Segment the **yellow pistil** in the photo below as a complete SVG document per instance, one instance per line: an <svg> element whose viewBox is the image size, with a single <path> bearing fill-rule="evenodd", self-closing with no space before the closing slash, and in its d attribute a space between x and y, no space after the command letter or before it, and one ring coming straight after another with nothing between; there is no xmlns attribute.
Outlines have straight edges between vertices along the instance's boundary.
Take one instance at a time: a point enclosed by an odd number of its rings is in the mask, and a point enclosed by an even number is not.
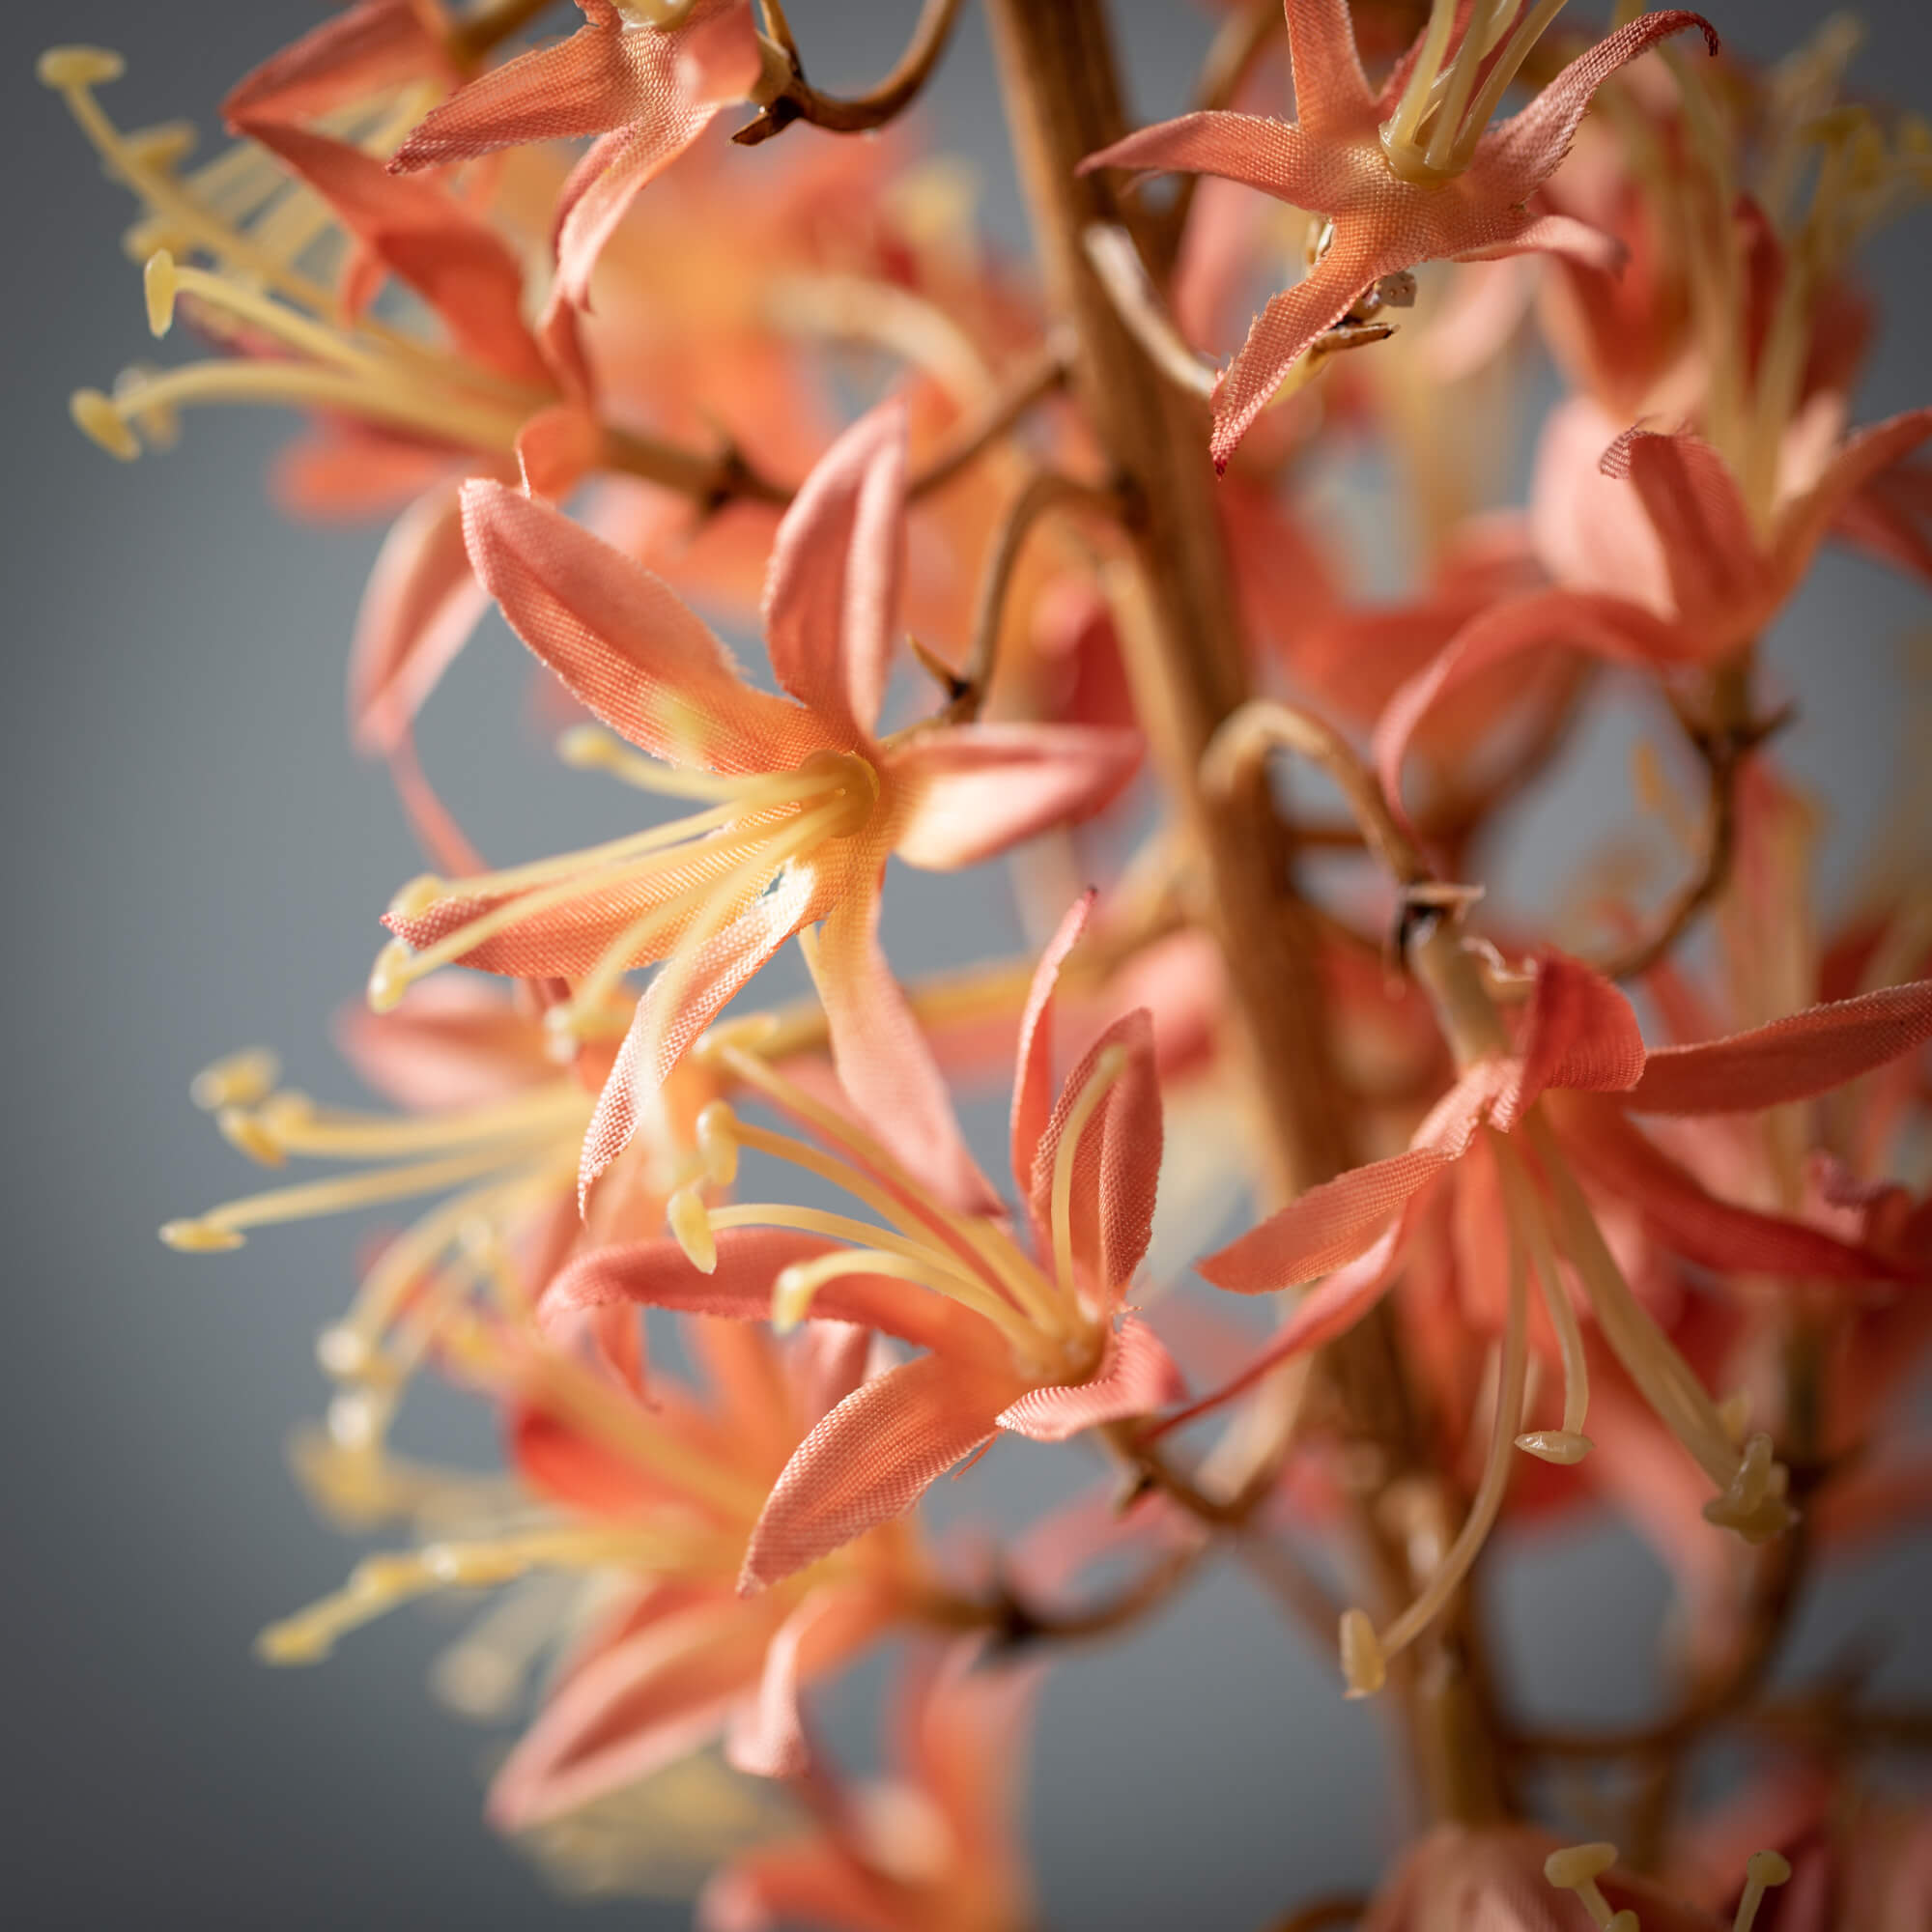
<svg viewBox="0 0 1932 1932"><path fill-rule="evenodd" d="M271 339L292 354L271 360L241 355L167 369L125 371L109 394L91 387L74 392L70 411L81 431L120 460L134 460L147 440L165 440L177 410L213 402L278 404L334 412L491 455L508 455L526 418L554 399L549 389L514 381L367 315L345 321L334 289L296 264L325 242L339 254L344 242L326 203L251 144L241 144L188 178L178 172L192 146L192 131L176 123L130 135L117 128L95 98L94 88L120 76L119 57L92 48L56 48L42 58L39 76L61 96L110 174L135 194L149 213L128 237L144 270L148 324L157 337L169 331L178 297L189 298L204 323ZM412 121L419 103L406 102L372 127L365 116L343 123L336 131L383 154ZM179 260L189 251L209 258L211 269Z"/></svg>
<svg viewBox="0 0 1932 1932"><path fill-rule="evenodd" d="M1393 171L1405 181L1425 185L1446 181L1467 169L1490 120L1526 58L1563 5L1565 0L1536 0L1511 33L1510 24L1518 0L1475 0L1465 32L1455 52L1444 66L1458 0L1435 0L1419 54L1395 110L1380 131L1382 147ZM1500 47L1478 92L1477 82L1484 61Z"/></svg>

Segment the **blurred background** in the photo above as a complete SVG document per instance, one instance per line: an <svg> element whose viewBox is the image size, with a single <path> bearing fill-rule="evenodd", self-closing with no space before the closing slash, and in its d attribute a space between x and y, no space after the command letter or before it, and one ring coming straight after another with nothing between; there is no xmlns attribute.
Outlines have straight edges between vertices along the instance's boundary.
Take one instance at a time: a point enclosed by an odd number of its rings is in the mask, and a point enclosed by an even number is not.
<svg viewBox="0 0 1932 1932"><path fill-rule="evenodd" d="M272 1042L297 1084L332 1099L355 1095L327 1040L327 1015L363 983L387 894L419 865L383 777L351 757L341 719L345 641L376 533L292 526L265 497L264 468L289 426L259 412L201 413L173 452L120 468L71 429L65 399L147 351L138 274L118 247L130 210L31 71L47 41L97 41L128 57L110 102L122 127L189 115L211 139L225 86L320 14L310 0L82 0L0 9L1 140L17 201L7 347L5 806L12 957L8 1335L0 1356L0 1441L4 1441L7 1918L30 1926L679 1926L687 1904L570 1903L478 1817L491 1740L432 1705L424 1675L452 1620L405 1612L356 1635L321 1670L271 1673L249 1654L261 1625L337 1584L356 1552L304 1508L283 1463L290 1427L321 1406L311 1338L345 1303L356 1236L339 1222L273 1230L237 1255L198 1261L162 1250L155 1227L248 1185L247 1172L186 1102L189 1075L235 1045ZM1396 1829L1374 1717L1341 1701L1331 1661L1284 1640L1266 1604L1224 1568L1153 1631L1063 1664L1045 1691L1030 1805L1047 1922L1057 1929L1255 1926L1297 1897L1365 1883ZM1902 774L1901 642L1927 613L1897 579L1829 556L1775 645L1804 720L1787 752L1833 801L1823 886L1843 878ZM1657 1651L1662 1579L1629 1537L1571 1529L1512 1550L1495 1577L1519 1687L1554 1717L1640 1716ZM484 850L521 858L607 833L621 803L554 764L526 716L524 658L495 618L429 711L424 756ZM997 872L943 884L902 873L888 906L888 948L906 973L1019 944ZM927 110L929 136L978 164L994 233L1023 244L982 29L971 9ZM1924 218L1885 238L1883 336L1859 413L1867 418L1926 400ZM1907 1551L1867 1566L1806 1615L1798 1655L1923 1623L1932 1565ZM821 86L862 81L896 56L913 0L795 0L789 11ZM1182 104L1208 23L1187 0L1122 0L1138 109L1150 119ZM1916 0L1869 0L1859 81L1932 106L1932 12ZM1549 840L1520 855L1520 886L1558 879L1583 826L1627 803L1620 751L1606 743L1532 825ZM1781 53L1824 15L1803 0L1712 0L1719 27L1754 54ZM416 1446L487 1458L487 1422L455 1404L432 1412ZM1036 1465L1003 1450L982 1478L993 1498L1025 1496Z"/></svg>

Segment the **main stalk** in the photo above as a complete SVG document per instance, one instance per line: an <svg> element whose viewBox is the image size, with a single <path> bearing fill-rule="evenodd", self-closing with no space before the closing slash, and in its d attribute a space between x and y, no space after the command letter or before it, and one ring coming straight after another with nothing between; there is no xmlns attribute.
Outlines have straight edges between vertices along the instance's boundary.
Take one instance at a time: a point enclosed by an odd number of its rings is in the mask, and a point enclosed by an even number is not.
<svg viewBox="0 0 1932 1932"><path fill-rule="evenodd" d="M1128 131L1104 0L986 0L1022 191L1030 210L1050 305L1078 340L1074 385L1130 511L1147 602L1137 620L1122 623L1122 646L1140 719L1176 816L1201 866L1202 913L1221 941L1238 1042L1262 1104L1270 1189L1282 1201L1341 1172L1352 1155L1332 1059L1313 917L1292 889L1293 844L1262 775L1231 799L1210 799L1198 781L1201 759L1215 730L1250 695L1242 628L1216 499L1205 409L1152 367L1087 261L1082 232L1094 221L1146 226L1101 175L1079 177L1077 163ZM1445 1485L1429 1465L1389 1324L1375 1318L1329 1350L1323 1366L1342 1411L1376 1450L1361 1516L1384 1589L1406 1594L1433 1559L1434 1533L1416 1523L1451 1516ZM1463 1607L1415 1658L1401 1684L1423 1801L1434 1814L1479 1821L1506 1811L1503 1772L1473 1628ZM1407 1498L1399 1523L1384 1505L1397 1494Z"/></svg>

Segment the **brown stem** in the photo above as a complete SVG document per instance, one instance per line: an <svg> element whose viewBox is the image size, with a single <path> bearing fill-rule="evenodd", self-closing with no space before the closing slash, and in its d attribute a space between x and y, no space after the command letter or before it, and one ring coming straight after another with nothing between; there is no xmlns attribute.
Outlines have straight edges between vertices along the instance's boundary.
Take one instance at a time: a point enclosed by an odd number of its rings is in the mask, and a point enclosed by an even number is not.
<svg viewBox="0 0 1932 1932"><path fill-rule="evenodd" d="M1337 1175L1351 1159L1334 1067L1313 917L1291 888L1293 842L1261 772L1225 798L1208 799L1197 778L1210 737L1248 696L1246 655L1209 463L1206 405L1160 377L1122 323L1082 246L1086 229L1100 222L1146 230L1146 213L1122 206L1109 180L1076 173L1082 159L1126 132L1112 40L1101 0L989 0L988 12L1023 194L1030 210L1052 311L1078 332L1074 385L1102 453L1132 509L1141 610L1121 612L1122 648L1137 712L1184 840L1198 857L1203 908L1227 959L1236 1053L1260 1091L1266 1180L1278 1200ZM1463 1620L1452 1615L1403 1678L1429 1807L1437 1814L1488 1819L1507 1809L1496 1730ZM1326 1372L1345 1386L1349 1410L1373 1436L1383 1481L1406 1474L1436 1490L1388 1316L1378 1312L1325 1354ZM1363 1528L1389 1591L1412 1587L1402 1540L1364 1497Z"/></svg>
<svg viewBox="0 0 1932 1932"><path fill-rule="evenodd" d="M1369 1909L1370 1900L1359 1895L1334 1894L1313 1900L1292 1910L1272 1925L1269 1932L1323 1932L1329 1928L1361 1918Z"/></svg>
<svg viewBox="0 0 1932 1932"><path fill-rule="evenodd" d="M1055 471L1035 471L1016 496L999 525L980 582L968 655L961 672L952 680L951 700L944 715L952 724L976 719L988 694L1009 590L1030 534L1045 516L1062 507L1085 508L1118 517L1121 509L1115 497Z"/></svg>
<svg viewBox="0 0 1932 1932"><path fill-rule="evenodd" d="M1072 354L1069 342L1056 333L1016 369L982 409L957 425L936 451L908 478L907 495L912 501L945 487L1018 423L1037 405L1061 387L1065 380Z"/></svg>
<svg viewBox="0 0 1932 1932"><path fill-rule="evenodd" d="M1059 1613L1029 1603L1025 1597L1003 1585L989 1600L938 1595L922 1605L924 1619L947 1629L989 1632L999 1644L1011 1648L1038 1642L1077 1641L1119 1634L1160 1607L1192 1577L1208 1549L1206 1545L1177 1552L1152 1565L1112 1598L1082 1609Z"/></svg>
<svg viewBox="0 0 1932 1932"><path fill-rule="evenodd" d="M606 425L601 432L600 461L604 469L639 477L688 497L704 512L716 511L731 500L748 500L776 505L787 504L793 492L760 475L734 446L712 452L698 451L656 437Z"/></svg>
<svg viewBox="0 0 1932 1932"><path fill-rule="evenodd" d="M792 75L756 117L731 136L740 145L755 145L773 137L794 122L803 121L836 133L857 133L879 128L895 118L920 95L944 50L960 9L960 0L927 0L900 61L878 85L858 97L842 98L823 93L807 82L794 45L785 47L792 64Z"/></svg>

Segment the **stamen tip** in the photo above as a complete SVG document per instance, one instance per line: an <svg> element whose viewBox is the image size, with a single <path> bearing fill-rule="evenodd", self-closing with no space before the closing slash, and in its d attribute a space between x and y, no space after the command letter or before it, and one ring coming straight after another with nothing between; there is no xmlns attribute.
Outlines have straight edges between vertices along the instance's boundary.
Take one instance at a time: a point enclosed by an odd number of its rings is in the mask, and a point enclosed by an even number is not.
<svg viewBox="0 0 1932 1932"><path fill-rule="evenodd" d="M1792 1866L1787 1859L1775 1850L1764 1849L1750 1855L1747 1861L1747 1877L1748 1882L1766 1888L1780 1886L1787 1882L1792 1874Z"/></svg>
<svg viewBox="0 0 1932 1932"><path fill-rule="evenodd" d="M400 1004L411 982L412 950L405 941L391 940L383 948L372 969L367 990L367 1002L373 1012L382 1013L391 1011Z"/></svg>
<svg viewBox="0 0 1932 1932"><path fill-rule="evenodd" d="M125 73L125 60L111 49L82 44L70 44L48 48L40 55L36 67L37 77L43 86L61 93L112 83Z"/></svg>
<svg viewBox="0 0 1932 1932"><path fill-rule="evenodd" d="M183 1253L209 1253L228 1251L242 1247L245 1237L240 1231L213 1220L188 1218L170 1221L158 1229L159 1238L171 1248Z"/></svg>
<svg viewBox="0 0 1932 1932"><path fill-rule="evenodd" d="M397 891L387 905L388 917L414 920L426 915L448 891L445 882L436 875L425 873L413 878Z"/></svg>
<svg viewBox="0 0 1932 1932"><path fill-rule="evenodd" d="M286 1164L286 1153L260 1116L241 1107L230 1106L217 1109L215 1119L218 1131L239 1152L264 1166L280 1167Z"/></svg>
<svg viewBox="0 0 1932 1932"><path fill-rule="evenodd" d="M739 1152L736 1135L736 1116L728 1103L721 1100L708 1103L699 1113L696 1124L696 1145L709 1179L717 1187L729 1187L736 1178Z"/></svg>
<svg viewBox="0 0 1932 1932"><path fill-rule="evenodd" d="M1554 1430L1524 1433L1515 1438L1516 1447L1551 1464L1571 1465L1580 1462L1594 1446L1590 1438L1577 1432Z"/></svg>
<svg viewBox="0 0 1932 1932"><path fill-rule="evenodd" d="M194 1106L214 1114L227 1107L255 1107L270 1098L280 1071L277 1058L269 1048L246 1048L219 1059L196 1073L189 1090Z"/></svg>
<svg viewBox="0 0 1932 1932"><path fill-rule="evenodd" d="M776 1333L786 1334L794 1331L805 1318L812 1298L814 1284L809 1273L795 1264L782 1269L773 1282L771 1321Z"/></svg>
<svg viewBox="0 0 1932 1932"><path fill-rule="evenodd" d="M1548 1855L1545 1861L1544 1870L1547 1881L1559 1889L1571 1890L1594 1882L1616 1862L1618 1852L1614 1843L1593 1842L1562 1848Z"/></svg>
<svg viewBox="0 0 1932 1932"><path fill-rule="evenodd" d="M76 427L100 448L124 463L137 461L142 452L140 441L116 405L107 395L98 389L83 388L73 391L70 398L70 414Z"/></svg>
<svg viewBox="0 0 1932 1932"><path fill-rule="evenodd" d="M175 259L171 252L163 247L156 250L146 261L143 276L145 299L149 326L154 336L159 339L167 334L173 323L179 281Z"/></svg>
<svg viewBox="0 0 1932 1932"><path fill-rule="evenodd" d="M716 1241L704 1202L696 1186L686 1186L673 1193L667 1204L667 1219L671 1233L694 1266L705 1274L714 1273L718 1261Z"/></svg>
<svg viewBox="0 0 1932 1932"><path fill-rule="evenodd" d="M319 1663L327 1659L333 1647L331 1640L297 1617L269 1627L259 1633L254 1645L255 1656L262 1662L276 1666L298 1666Z"/></svg>
<svg viewBox="0 0 1932 1932"><path fill-rule="evenodd" d="M556 742L556 754L561 761L577 769L597 769L609 764L620 749L608 731L599 725L583 724L573 726L561 733Z"/></svg>
<svg viewBox="0 0 1932 1932"><path fill-rule="evenodd" d="M1386 1659L1380 1641L1367 1613L1359 1608L1350 1608L1340 1619L1340 1656L1346 1686L1345 1695L1351 1700L1375 1695L1383 1689L1386 1681Z"/></svg>

